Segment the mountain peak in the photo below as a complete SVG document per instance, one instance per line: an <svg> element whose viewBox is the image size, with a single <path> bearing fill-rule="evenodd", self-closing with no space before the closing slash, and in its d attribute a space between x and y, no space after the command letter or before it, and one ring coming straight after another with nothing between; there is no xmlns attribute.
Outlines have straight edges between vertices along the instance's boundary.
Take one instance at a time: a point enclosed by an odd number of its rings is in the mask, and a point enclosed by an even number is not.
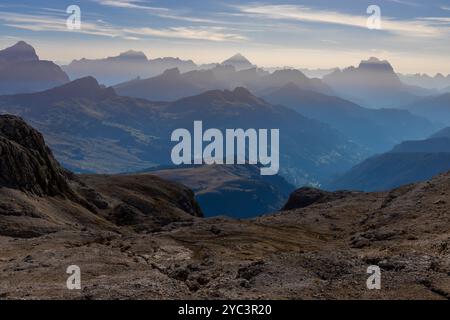
<svg viewBox="0 0 450 320"><path fill-rule="evenodd" d="M250 97L248 96L254 97L254 96L247 88L243 87L238 87L233 90L233 94L237 97L243 98Z"/></svg>
<svg viewBox="0 0 450 320"><path fill-rule="evenodd" d="M39 95L47 97L50 99L59 99L82 98L96 100L101 100L116 96L114 89L110 87L106 88L100 85L94 77L90 76L78 79L56 88L45 91L37 94Z"/></svg>
<svg viewBox="0 0 450 320"><path fill-rule="evenodd" d="M141 61L148 61L148 59L144 52L139 51L129 50L128 51L120 53L118 57L118 58L122 60Z"/></svg>
<svg viewBox="0 0 450 320"><path fill-rule="evenodd" d="M222 65L227 66L231 66L235 67L237 71L254 68L255 66L245 57L242 54L238 53L236 54L230 58L222 62Z"/></svg>
<svg viewBox="0 0 450 320"><path fill-rule="evenodd" d="M359 65L359 69L363 69L377 71L383 71L394 72L394 70L391 64L386 60L381 60L375 57L371 57L367 60L363 60Z"/></svg>
<svg viewBox="0 0 450 320"><path fill-rule="evenodd" d="M19 41L14 45L10 47L0 51L0 61L15 62L38 61L39 61L39 57L38 57L34 48L30 45L23 41Z"/></svg>
<svg viewBox="0 0 450 320"><path fill-rule="evenodd" d="M191 110L213 105L221 105L229 103L242 105L250 105L257 106L267 105L267 103L255 96L247 89L243 87L238 87L233 90L210 90L194 96L183 98L172 103L168 110L175 111L185 110L190 109L185 106L189 106Z"/></svg>
<svg viewBox="0 0 450 320"><path fill-rule="evenodd" d="M239 53L238 53L234 55L230 58L228 60L238 61L242 61L249 62L249 60L241 54Z"/></svg>

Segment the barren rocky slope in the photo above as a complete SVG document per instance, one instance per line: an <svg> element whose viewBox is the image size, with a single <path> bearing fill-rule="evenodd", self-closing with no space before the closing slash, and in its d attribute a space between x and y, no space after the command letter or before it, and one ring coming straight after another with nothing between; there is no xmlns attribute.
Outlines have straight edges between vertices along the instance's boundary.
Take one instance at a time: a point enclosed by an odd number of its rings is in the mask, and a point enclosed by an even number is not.
<svg viewBox="0 0 450 320"><path fill-rule="evenodd" d="M385 193L360 193L352 192L326 193L313 189L298 190L290 199L284 211L251 220L237 220L221 218L203 219L188 189L147 175L127 176L71 176L62 172L74 195L40 195L17 186L0 187L0 298L129 299L177 299L184 298L203 299L214 298L335 299L339 298L358 299L448 299L450 295L450 173L441 175L428 182L407 186ZM66 268L71 265L79 265L82 273L82 291L66 290ZM368 265L380 265L382 272L382 290L368 290L366 286ZM1 134L4 143L18 144ZM33 148L29 153L38 154ZM0 122L10 121L2 117Z"/></svg>

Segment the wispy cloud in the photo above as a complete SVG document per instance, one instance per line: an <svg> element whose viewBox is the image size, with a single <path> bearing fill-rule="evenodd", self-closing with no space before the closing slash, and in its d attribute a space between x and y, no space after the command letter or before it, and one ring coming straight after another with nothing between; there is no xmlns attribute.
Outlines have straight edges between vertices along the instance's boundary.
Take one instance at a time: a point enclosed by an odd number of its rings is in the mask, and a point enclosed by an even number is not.
<svg viewBox="0 0 450 320"><path fill-rule="evenodd" d="M403 0L388 0L388 1L399 4L413 7L417 7L421 5L419 4L414 2Z"/></svg>
<svg viewBox="0 0 450 320"><path fill-rule="evenodd" d="M217 42L232 41L243 41L248 39L244 36L233 33L229 33L221 27L174 27L163 29L158 29L145 27L143 28L130 28L123 30L127 33L142 36L150 36L166 38L174 38L196 40L204 40Z"/></svg>
<svg viewBox="0 0 450 320"><path fill-rule="evenodd" d="M131 40L139 40L144 38L155 37L162 38L211 41L216 42L222 42L229 41L233 42L247 40L245 36L235 33L230 32L223 28L219 27L192 26L160 28L138 27L127 27L111 25L101 20L94 22L83 21L81 30L69 31L66 25L66 19L59 16L22 14L9 12L1 12L0 19L5 26L34 31L67 32L76 32L91 35L110 37L116 37Z"/></svg>
<svg viewBox="0 0 450 320"><path fill-rule="evenodd" d="M20 29L35 31L69 32L66 23L66 19L58 16L24 14L9 12L0 12L0 21L3 21L4 26L14 27ZM85 34L113 37L118 37L123 36L123 33L118 29L106 24L101 24L83 21L82 28L81 30L77 30L77 32Z"/></svg>
<svg viewBox="0 0 450 320"><path fill-rule="evenodd" d="M170 10L168 8L156 7L155 7L147 5L145 4L148 2L141 0L91 0L102 5L113 7L121 8L136 9L154 11L162 12Z"/></svg>
<svg viewBox="0 0 450 320"><path fill-rule="evenodd" d="M440 8L443 10L448 11L450 11L450 6L441 6Z"/></svg>
<svg viewBox="0 0 450 320"><path fill-rule="evenodd" d="M419 19L426 21L435 22L439 24L449 24L450 22L450 17L424 17Z"/></svg>
<svg viewBox="0 0 450 320"><path fill-rule="evenodd" d="M242 5L235 6L240 12L256 18L261 17L271 19L280 19L325 24L330 24L354 27L359 28L367 28L367 16L359 15L354 15L333 11L318 10L304 6L294 5L257 5ZM401 36L437 37L443 35L443 30L423 20L400 20L384 16L382 16L382 30L388 32L403 35Z"/></svg>
<svg viewBox="0 0 450 320"><path fill-rule="evenodd" d="M173 9L158 7L154 7L146 5L147 2L140 0L90 0L102 5L112 7L129 9L144 10L151 14L161 18L195 23L212 24L216 24L219 22L217 20L189 15L187 12L177 12Z"/></svg>

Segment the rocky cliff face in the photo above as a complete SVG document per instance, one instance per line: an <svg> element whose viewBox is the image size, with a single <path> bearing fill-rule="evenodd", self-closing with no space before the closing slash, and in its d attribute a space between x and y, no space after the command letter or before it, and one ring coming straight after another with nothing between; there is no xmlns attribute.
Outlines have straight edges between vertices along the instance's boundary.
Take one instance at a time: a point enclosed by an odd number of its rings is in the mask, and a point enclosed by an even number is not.
<svg viewBox="0 0 450 320"><path fill-rule="evenodd" d="M71 193L63 170L54 158L51 151L46 146L42 135L34 129L28 126L21 118L7 115L1 115L0 120L0 186L23 190L42 196L47 195L51 196L58 195L62 195Z"/></svg>
<svg viewBox="0 0 450 320"><path fill-rule="evenodd" d="M116 230L122 226L141 232L152 232L174 222L189 221L196 217L202 216L201 210L195 200L193 192L183 186L165 181L151 175L129 176L97 176L83 177L77 176L63 169L55 159L40 133L28 125L19 117L8 115L0 115L0 235L21 238L30 238L70 230L74 231L87 228L101 232L108 230ZM100 193L94 188L99 187Z"/></svg>

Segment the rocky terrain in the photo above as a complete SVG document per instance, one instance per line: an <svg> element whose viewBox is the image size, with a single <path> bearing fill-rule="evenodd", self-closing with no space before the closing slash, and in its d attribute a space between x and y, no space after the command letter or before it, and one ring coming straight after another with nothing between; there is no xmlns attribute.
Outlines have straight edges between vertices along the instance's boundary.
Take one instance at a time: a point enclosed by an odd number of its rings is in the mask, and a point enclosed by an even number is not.
<svg viewBox="0 0 450 320"><path fill-rule="evenodd" d="M62 169L45 146L41 135L17 117L0 116L0 299L11 299L224 299L450 299L450 172L426 182L402 187L388 192L372 193L348 192L331 193L309 188L297 190L291 197L282 211L254 219L203 218L192 192L185 187L147 174L115 176L76 176ZM66 270L71 264L81 267L82 289L71 291L66 288ZM367 269L371 264L381 267L382 290L366 289Z"/></svg>

